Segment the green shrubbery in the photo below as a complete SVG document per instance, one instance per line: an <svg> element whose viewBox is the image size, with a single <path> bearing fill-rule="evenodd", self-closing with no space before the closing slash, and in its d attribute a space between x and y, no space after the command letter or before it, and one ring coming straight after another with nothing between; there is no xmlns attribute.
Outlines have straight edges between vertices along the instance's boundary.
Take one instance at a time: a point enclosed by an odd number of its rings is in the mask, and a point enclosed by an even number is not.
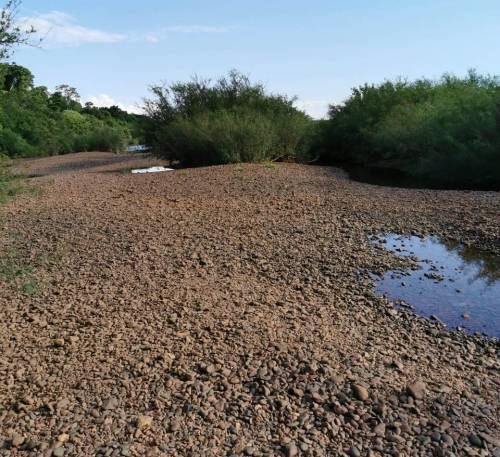
<svg viewBox="0 0 500 457"><path fill-rule="evenodd" d="M146 109L153 122L149 137L156 150L163 156L171 160L176 160L185 165L203 165L285 159L295 159L308 153L303 146L311 119L293 106L294 100L280 95L268 95L261 84L253 84L244 76L234 70L226 77L213 84L205 80L195 79L190 82L174 84L168 87L162 86L152 87L155 98L146 102Z"/></svg>
<svg viewBox="0 0 500 457"><path fill-rule="evenodd" d="M26 68L11 64L0 64L0 152L12 157L47 155L89 150L116 151L139 139L152 146L161 156L188 166L260 161L291 160L309 162L318 159L324 163L349 163L391 168L446 184L474 187L485 186L500 186L500 82L498 78L480 76L471 71L464 79L447 74L437 81L426 80L385 82L379 85L366 85L354 89L349 99L342 105L331 106L328 121L314 121L293 106L295 99L280 95L269 94L261 84L251 83L248 78L235 71L215 82L194 78L191 82L152 87L153 96L145 105L147 116L130 115L117 107L98 108L88 104L82 107L76 91L68 86L60 86L51 94L46 88L33 86L33 75Z"/></svg>
<svg viewBox="0 0 500 457"><path fill-rule="evenodd" d="M462 79L447 74L438 81L429 80L386 82L377 86L364 86L353 90L351 97L342 106L331 106L330 119L323 126L318 144L323 160L333 163L346 162L368 165L386 166L402 170L415 176L433 179L445 183L468 186L495 186L500 184L500 83L498 78L480 76L471 71L468 76Z"/></svg>
<svg viewBox="0 0 500 457"><path fill-rule="evenodd" d="M61 86L51 94L46 88L33 86L33 77L28 69L16 65L0 64L0 152L12 157L21 157L50 155L90 150L113 151L121 150L136 137L140 135L139 128L139 117L125 112L116 107L106 108L96 108L89 104L84 107L80 104L78 95L74 89L68 86Z"/></svg>

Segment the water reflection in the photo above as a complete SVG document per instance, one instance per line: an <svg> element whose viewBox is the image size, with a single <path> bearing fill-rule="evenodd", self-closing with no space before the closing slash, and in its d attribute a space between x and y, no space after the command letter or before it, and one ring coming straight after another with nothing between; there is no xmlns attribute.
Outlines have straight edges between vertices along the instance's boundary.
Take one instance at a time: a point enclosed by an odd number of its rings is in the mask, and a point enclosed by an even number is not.
<svg viewBox="0 0 500 457"><path fill-rule="evenodd" d="M500 337L500 258L492 254L470 247L450 242L443 242L437 237L420 238L415 236L407 237L392 234L379 237L375 241L381 243L388 250L399 256L412 256L418 261L418 269L412 270L390 271L380 278L376 278L376 288L378 293L388 296L392 300L402 300L412 305L417 313L426 316L436 316L450 327L461 327L474 332L482 332L492 336Z"/></svg>

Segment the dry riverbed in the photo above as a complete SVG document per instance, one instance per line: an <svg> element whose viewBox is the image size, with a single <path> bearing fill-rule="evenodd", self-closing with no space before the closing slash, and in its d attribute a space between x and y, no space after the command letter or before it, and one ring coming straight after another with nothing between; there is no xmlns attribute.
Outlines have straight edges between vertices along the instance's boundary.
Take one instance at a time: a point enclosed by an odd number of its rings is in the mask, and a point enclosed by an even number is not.
<svg viewBox="0 0 500 457"><path fill-rule="evenodd" d="M0 208L0 307L0 455L67 456L468 456L500 456L499 343L484 337L446 331L438 322L426 321L376 295L368 271L382 272L407 262L369 244L369 235L384 232L441 236L499 253L500 200L499 193L391 189L352 182L338 169L290 164L225 166L140 175L119 172L125 168L156 165L161 162L92 153L42 159L19 166L37 177L31 181L41 192L22 195Z"/></svg>

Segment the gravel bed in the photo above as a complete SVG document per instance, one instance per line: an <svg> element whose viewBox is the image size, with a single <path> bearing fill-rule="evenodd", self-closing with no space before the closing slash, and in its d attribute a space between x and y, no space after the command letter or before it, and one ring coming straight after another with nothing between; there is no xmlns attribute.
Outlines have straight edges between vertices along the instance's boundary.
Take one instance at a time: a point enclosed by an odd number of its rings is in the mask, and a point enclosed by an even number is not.
<svg viewBox="0 0 500 457"><path fill-rule="evenodd" d="M28 294L18 287L18 280L0 280L0 455L11 456L407 456L500 456L499 341L446 330L440 323L426 320L375 295L369 273L400 267L407 262L369 243L369 235L384 232L424 235L434 234L499 253L500 201L499 193L393 189L352 182L336 168L289 164L221 166L142 175L106 172L129 166L127 156L108 165L76 166L66 173L53 172L70 163L100 160L104 155L89 153L29 163L33 174L49 174L31 181L41 192L23 195L0 208L0 255L15 251L17 264L31 266L37 292Z"/></svg>

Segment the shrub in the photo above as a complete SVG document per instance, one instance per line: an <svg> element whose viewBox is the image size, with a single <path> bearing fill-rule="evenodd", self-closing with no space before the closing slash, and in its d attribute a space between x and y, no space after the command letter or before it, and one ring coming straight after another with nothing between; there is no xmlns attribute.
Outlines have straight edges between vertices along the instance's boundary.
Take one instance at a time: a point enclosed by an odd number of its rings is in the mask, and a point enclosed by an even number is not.
<svg viewBox="0 0 500 457"><path fill-rule="evenodd" d="M297 155L307 122L302 116L292 116L275 119L254 110L242 108L232 110L221 110L213 112L207 112L188 118L178 118L163 128L160 139L164 156L172 160L177 160L186 165L193 166L246 162L256 162L268 160L293 159Z"/></svg>
<svg viewBox="0 0 500 457"><path fill-rule="evenodd" d="M115 152L124 149L127 138L122 130L108 126L101 126L92 129L91 131L77 138L76 142L81 141L81 144L73 148L76 150L105 151Z"/></svg>
<svg viewBox="0 0 500 457"><path fill-rule="evenodd" d="M498 78L480 76L471 71L468 76L462 79L447 74L438 81L421 80L412 83L400 81L384 83L378 86L365 86L353 90L352 96L341 106L333 106L330 111L330 118L321 134L321 141L316 145L324 160L332 162L349 162L367 165L386 165L417 176L456 185L473 186L494 186L500 184L500 86Z"/></svg>
<svg viewBox="0 0 500 457"><path fill-rule="evenodd" d="M179 161L185 165L203 165L285 159L291 159L297 157L308 127L312 121L302 112L293 107L294 100L280 95L267 94L262 84L252 84L248 78L233 70L228 76L220 79L213 84L209 81L196 78L187 83L177 83L170 86L157 86L152 89L155 98L146 102L146 109L152 122L151 141L158 153L167 159Z"/></svg>

